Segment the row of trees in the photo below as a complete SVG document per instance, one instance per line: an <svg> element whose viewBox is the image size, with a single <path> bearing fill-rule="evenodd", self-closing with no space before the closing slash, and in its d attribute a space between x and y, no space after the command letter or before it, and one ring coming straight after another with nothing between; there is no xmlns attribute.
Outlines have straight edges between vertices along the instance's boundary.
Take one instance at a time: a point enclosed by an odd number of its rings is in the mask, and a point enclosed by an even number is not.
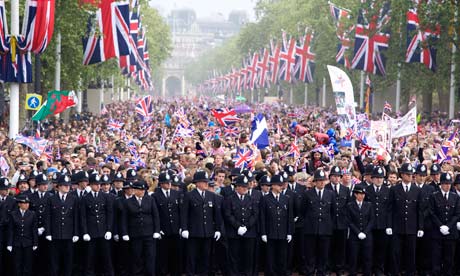
<svg viewBox="0 0 460 276"><path fill-rule="evenodd" d="M190 65L186 73L188 80L193 83L200 83L210 77L211 70L227 72L233 67L240 68L242 58L254 51L268 46L271 39L281 40L281 29L296 37L302 36L306 26L316 31L313 50L316 54L316 63L315 82L309 86L309 91L314 91L321 87L323 77L327 77L326 64L335 64L336 46L338 42L336 35L336 27L330 14L328 1L294 0L259 0L256 7L257 22L247 24L238 35ZM441 27L441 35L439 39L432 42L437 49L437 70L434 74L422 64L404 63L406 48L406 12L414 3L410 0L400 1L392 0L391 5L391 19L388 26L391 30L389 48L384 54L387 58L387 77L371 76L376 93L385 93L390 86L395 84L399 71L401 75L401 87L402 95L406 97L411 94L423 95L423 99L425 110L430 110L433 102L433 95L438 95L438 102L448 102L452 53L452 42L458 47L459 42L455 35L454 28L460 30L458 22L454 21L454 12L459 10L457 0L447 1L420 1L419 13L422 26L433 27L438 23ZM359 8L363 7L362 1L346 0L337 0L332 3L351 11L352 18L344 24L350 25L356 23ZM350 70L349 72L355 87L359 87L360 71ZM304 84L294 85L297 99L303 99ZM460 59L458 54L455 59L456 64L460 66ZM348 55L351 60L353 53L353 44ZM439 107L445 111L449 105L444 104ZM282 83L283 89L288 89L288 84ZM270 89L272 94L276 93L276 87ZM350 37L354 38L354 32ZM384 0L373 0L381 2Z"/></svg>

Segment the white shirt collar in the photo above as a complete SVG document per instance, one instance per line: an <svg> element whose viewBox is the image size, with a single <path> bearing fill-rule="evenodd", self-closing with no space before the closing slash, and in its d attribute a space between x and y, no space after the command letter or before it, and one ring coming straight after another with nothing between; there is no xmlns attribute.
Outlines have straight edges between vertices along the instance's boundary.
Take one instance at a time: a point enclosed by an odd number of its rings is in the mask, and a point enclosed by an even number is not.
<svg viewBox="0 0 460 276"><path fill-rule="evenodd" d="M167 194L168 191L170 194L170 190L166 190L162 188L161 189L166 198Z"/></svg>

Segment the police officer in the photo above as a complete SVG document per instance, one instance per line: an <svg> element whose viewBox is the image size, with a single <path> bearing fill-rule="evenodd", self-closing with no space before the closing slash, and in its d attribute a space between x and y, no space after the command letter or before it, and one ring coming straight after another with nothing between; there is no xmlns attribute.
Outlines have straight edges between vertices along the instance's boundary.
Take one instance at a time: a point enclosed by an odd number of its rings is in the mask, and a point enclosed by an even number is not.
<svg viewBox="0 0 460 276"><path fill-rule="evenodd" d="M375 218L372 231L373 243L373 273L377 276L385 275L385 264L387 259L387 255L389 247L389 237L385 232L389 225L391 217L391 207L389 199L390 188L384 184L385 170L380 166L376 166L373 171L372 178L373 185L365 188L366 195L365 200L371 203L374 211Z"/></svg>
<svg viewBox="0 0 460 276"><path fill-rule="evenodd" d="M114 224L113 228L114 240L114 259L115 271L117 275L122 276L126 276L130 275L130 265L129 242L129 238L126 227L124 227L123 222L124 213L126 212L125 204L126 200L127 200L133 196L132 182L125 179L123 186L123 190L120 196L115 200L114 207Z"/></svg>
<svg viewBox="0 0 460 276"><path fill-rule="evenodd" d="M432 233L433 229L432 222L430 215L429 206L429 200L431 196L435 191L435 187L425 184L428 170L426 164L420 164L416 167L415 176L415 183L421 190L421 194L422 198L421 205L423 215L424 227L424 234L422 238L417 238L417 242L416 246L417 250L417 270L419 275L429 275L432 269L431 267L432 243Z"/></svg>
<svg viewBox="0 0 460 276"><path fill-rule="evenodd" d="M29 195L31 194L30 190L30 186L28 181L28 177L24 172L19 175L17 184L16 186L20 193L25 193L23 194Z"/></svg>
<svg viewBox="0 0 460 276"><path fill-rule="evenodd" d="M161 238L160 231L160 225L158 209L154 198L145 193L146 182L142 180L138 180L131 185L134 190L134 196L126 200L125 205L126 210L123 214L123 220L122 227L127 227L124 231L129 237L130 241L131 263L131 275L141 275L143 270L144 275L155 275L156 240Z"/></svg>
<svg viewBox="0 0 460 276"><path fill-rule="evenodd" d="M0 177L0 275L7 275L12 274L11 258L11 254L6 249L7 235L9 219L11 211L17 208L17 204L14 197L8 195L8 190L10 187L10 181L5 177Z"/></svg>
<svg viewBox="0 0 460 276"><path fill-rule="evenodd" d="M117 172L114 176L112 181L113 185L112 190L111 188L110 193L114 194L116 196L121 196L123 192L124 178L122 173L121 172Z"/></svg>
<svg viewBox="0 0 460 276"><path fill-rule="evenodd" d="M204 275L210 272L209 264L212 237L217 241L221 238L221 231L222 219L221 210L216 207L218 204L215 194L207 191L209 179L207 172L203 171L198 171L194 174L192 182L196 185L197 188L185 194L184 199L181 216L181 220L182 238L187 239L186 270L187 275L201 274Z"/></svg>
<svg viewBox="0 0 460 276"><path fill-rule="evenodd" d="M261 238L263 242L267 243L267 248L266 271L267 275L286 275L287 271L287 255L288 245L291 241L294 230L294 210L292 202L287 196L281 193L284 180L282 175L276 174L271 178L272 190L270 194L262 198L260 209Z"/></svg>
<svg viewBox="0 0 460 276"><path fill-rule="evenodd" d="M335 214L335 199L336 195L330 190L324 188L327 182L326 173L321 169L317 169L314 174L314 181L315 188L308 190L303 194L302 203L302 212L304 217L305 253L306 260L305 267L305 271L307 275L315 275L315 263L316 265L316 275L326 275L326 261L329 255L330 240L333 233L333 218Z"/></svg>
<svg viewBox="0 0 460 276"><path fill-rule="evenodd" d="M19 207L11 212L9 221L8 230L7 250L13 253L13 258L15 270L15 275L24 276L32 275L32 270L33 252L38 248L37 218L34 211L29 210L30 200L26 194L19 194L16 199L18 203Z"/></svg>
<svg viewBox="0 0 460 276"><path fill-rule="evenodd" d="M112 264L110 245L110 241L112 237L113 215L113 203L107 194L101 191L101 179L99 175L94 173L90 175L89 180L91 191L82 197L79 205L81 221L81 231L83 234L83 241L87 242L85 275L95 275L95 266L97 257L100 257L102 269L105 275L114 275Z"/></svg>
<svg viewBox="0 0 460 276"><path fill-rule="evenodd" d="M434 191L439 191L440 189L439 184L440 186L440 181L441 169L440 165L436 163L433 163L430 169L430 175L432 179L432 180L429 185L430 185L436 190Z"/></svg>
<svg viewBox="0 0 460 276"><path fill-rule="evenodd" d="M229 176L231 181L230 185L227 186L222 188L220 194L225 198L226 198L234 193L235 187L234 182L236 178L242 174L242 170L239 168L233 168L231 171Z"/></svg>
<svg viewBox="0 0 460 276"><path fill-rule="evenodd" d="M257 253L255 257L253 276L259 275L259 271L265 271L266 265L265 267L266 255L266 243L261 241L260 239L256 239L256 249ZM258 206L259 210L259 215L260 213L260 209L262 198L266 196L272 194L270 193L271 181L271 176L264 174L266 175L261 176L258 182L261 189L262 197L260 202ZM261 236L260 231L261 233L260 224L260 215L259 219L257 226L257 237Z"/></svg>
<svg viewBox="0 0 460 276"><path fill-rule="evenodd" d="M161 189L153 194L159 214L160 222L160 234L163 236L159 242L158 269L159 275L180 275L181 271L181 261L179 248L180 240L179 232L180 224L180 205L182 201L181 193L171 189L171 184L172 180L170 176L167 172L161 172L158 178L158 183Z"/></svg>
<svg viewBox="0 0 460 276"><path fill-rule="evenodd" d="M416 237L423 237L423 216L421 202L422 198L421 189L412 183L412 176L414 172L413 166L409 163L403 163L400 169L401 182L390 189L390 199L392 219L389 226L386 230L387 235L393 235L392 240L391 269L391 275L398 275L400 270L400 262L404 259L406 275L415 275L416 241Z"/></svg>
<svg viewBox="0 0 460 276"><path fill-rule="evenodd" d="M453 265L456 239L458 239L458 233L457 229L460 229L460 197L455 193L451 192L452 176L448 173L442 173L440 176L440 191L435 192L430 199L430 211L433 224L433 241L432 256L433 268L432 275L453 275Z"/></svg>
<svg viewBox="0 0 460 276"><path fill-rule="evenodd" d="M34 257L34 271L35 275L49 275L48 273L49 267L48 263L49 259L49 242L45 238L44 231L45 233L45 222L46 214L45 214L47 203L48 198L52 196L48 191L48 179L45 174L40 174L36 176L36 183L37 191L30 195L30 200L31 202L30 209L35 212L37 217L38 233L38 248L35 252Z"/></svg>
<svg viewBox="0 0 460 276"><path fill-rule="evenodd" d="M363 276L370 276L372 267L372 248L373 244L372 239L372 231L375 218L372 203L364 201L365 195L365 191L362 186L356 186L353 191L355 195L355 199L347 204L346 210L348 225L350 230L349 255L350 264L349 275L352 276L357 275L358 256L362 256L363 272Z"/></svg>
<svg viewBox="0 0 460 276"><path fill-rule="evenodd" d="M348 187L346 187L341 184L342 172L339 166L333 166L329 174L330 183L325 186L326 189L335 193L334 217L333 218L334 228L331 241L331 247L335 249L331 251L331 269L338 275L344 275L346 255L346 243L348 227L346 219L346 206L349 200L349 196L350 192Z"/></svg>
<svg viewBox="0 0 460 276"><path fill-rule="evenodd" d="M256 233L256 226L259 216L258 203L248 195L248 185L249 179L243 175L236 178L235 183L236 187L235 189L236 193L228 197L224 202L224 210L225 228L228 239L230 263L230 275L248 275L252 274L252 267L254 255Z"/></svg>
<svg viewBox="0 0 460 276"><path fill-rule="evenodd" d="M55 276L59 275L70 276L72 272L73 258L74 251L73 244L79 240L79 219L77 210L78 208L78 199L69 193L71 183L70 176L66 175L61 175L58 181L58 192L49 198L47 203L45 225L45 238L51 242L50 247L50 275Z"/></svg>

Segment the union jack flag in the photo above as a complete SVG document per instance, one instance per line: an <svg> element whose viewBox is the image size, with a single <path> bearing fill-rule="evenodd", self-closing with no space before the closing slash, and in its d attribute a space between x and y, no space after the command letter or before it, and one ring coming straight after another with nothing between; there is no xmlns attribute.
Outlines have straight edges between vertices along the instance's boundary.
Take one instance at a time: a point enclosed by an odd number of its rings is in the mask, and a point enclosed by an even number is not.
<svg viewBox="0 0 460 276"><path fill-rule="evenodd" d="M153 124L149 123L148 125L143 125L145 126L141 127L141 137L147 137L154 129L154 128Z"/></svg>
<svg viewBox="0 0 460 276"><path fill-rule="evenodd" d="M109 119L107 126L108 129L111 130L116 131L120 131L124 125L124 123L118 121L113 119Z"/></svg>
<svg viewBox="0 0 460 276"><path fill-rule="evenodd" d="M108 114L108 110L106 106L104 104L101 110L101 115L105 115Z"/></svg>
<svg viewBox="0 0 460 276"><path fill-rule="evenodd" d="M454 149L456 145L455 143L455 139L457 135L457 131L454 131L447 140L444 141L441 146L441 150L438 151L437 158L438 162L441 163L446 160L451 160L452 158L452 149Z"/></svg>
<svg viewBox="0 0 460 276"><path fill-rule="evenodd" d="M209 141L215 139L220 135L221 131L219 127L210 127L210 128L204 131L203 134L206 139L207 140Z"/></svg>
<svg viewBox="0 0 460 276"><path fill-rule="evenodd" d="M194 133L194 129L191 126L187 127L183 126L182 124L178 124L175 130L173 137L182 137L180 138L188 137L192 137Z"/></svg>
<svg viewBox="0 0 460 276"><path fill-rule="evenodd" d="M297 144L297 137L295 137L293 142L291 142L290 148L288 153L287 154L287 155L291 155L296 159L300 157L300 152L299 148Z"/></svg>
<svg viewBox="0 0 460 276"><path fill-rule="evenodd" d="M311 51L312 41L314 36L314 32L309 32L306 28L305 34L301 39L300 43L295 48L295 54L298 59L295 68L295 74L297 79L303 82L308 83L312 83L313 81L314 66L316 55Z"/></svg>
<svg viewBox="0 0 460 276"><path fill-rule="evenodd" d="M368 151L372 151L372 148L366 144L365 143L361 143L360 147L359 148L359 155L361 155L361 156L366 154Z"/></svg>
<svg viewBox="0 0 460 276"><path fill-rule="evenodd" d="M253 158L253 152L251 149L245 148L238 148L236 154L233 159L233 160L235 163L235 168L248 168Z"/></svg>
<svg viewBox="0 0 460 276"><path fill-rule="evenodd" d="M262 55L260 57L262 58L257 62L257 67L259 71L259 87L267 88L270 87L270 80L268 75L269 73L269 51L265 48Z"/></svg>
<svg viewBox="0 0 460 276"><path fill-rule="evenodd" d="M35 155L40 156L41 156L45 149L48 143L48 140L40 138L38 139L34 137L30 136L26 137L21 135L18 135L14 140L14 142L25 145L26 146L30 148Z"/></svg>
<svg viewBox="0 0 460 276"><path fill-rule="evenodd" d="M7 176L10 170L10 167L7 162L4 156L0 156L0 168L2 176Z"/></svg>
<svg viewBox="0 0 460 276"><path fill-rule="evenodd" d="M248 66L247 68L249 75L248 85L250 90L254 90L257 83L256 81L257 79L257 63L259 59L259 55L256 51L253 55L252 60Z"/></svg>
<svg viewBox="0 0 460 276"><path fill-rule="evenodd" d="M37 54L43 53L51 40L54 29L54 22L55 0L48 0L42 1L32 0L26 2L26 6L24 20L24 26L22 34L23 39L19 39L20 48L24 51L31 51Z"/></svg>
<svg viewBox="0 0 460 276"><path fill-rule="evenodd" d="M392 108L391 104L386 101L385 102L384 107L384 111L387 110L390 112L392 112Z"/></svg>
<svg viewBox="0 0 460 276"><path fill-rule="evenodd" d="M409 9L406 15L407 19L407 47L405 61L409 63L413 62L422 63L429 69L434 72L436 69L436 48L430 43L440 37L440 29L441 29L439 24L436 25L434 29L426 28L420 26L420 22L417 8Z"/></svg>
<svg viewBox="0 0 460 276"><path fill-rule="evenodd" d="M353 25L346 29L343 22L345 18L350 19L350 11L343 8L337 6L332 3L329 3L330 11L336 25L336 34L339 41L337 48L338 50L336 56L336 62L339 64L343 64L346 68L350 68L351 64L346 54L347 50L350 48L351 42L349 37L350 33L354 30L355 26Z"/></svg>
<svg viewBox="0 0 460 276"><path fill-rule="evenodd" d="M161 149L165 149L165 145L167 137L167 132L165 128L163 128L160 142L160 147Z"/></svg>
<svg viewBox="0 0 460 276"><path fill-rule="evenodd" d="M224 136L229 137L238 137L239 133L239 128L234 126L228 126L224 128Z"/></svg>
<svg viewBox="0 0 460 276"><path fill-rule="evenodd" d="M181 107L174 113L174 117L175 116L178 118L179 124L183 125L183 127L188 128L191 124L188 119L186 115L183 107Z"/></svg>
<svg viewBox="0 0 460 276"><path fill-rule="evenodd" d="M344 136L345 140L352 140L354 136L355 137L356 136L354 130L350 127L348 127L346 131L347 131L345 137Z"/></svg>
<svg viewBox="0 0 460 276"><path fill-rule="evenodd" d="M270 68L271 76L271 83L275 84L278 83L279 77L279 67L281 47L278 43L274 43L274 41L271 41L270 45L271 53L269 59Z"/></svg>
<svg viewBox="0 0 460 276"><path fill-rule="evenodd" d="M51 146L47 146L44 151L43 154L47 159L47 161L51 163L53 160L53 148Z"/></svg>
<svg viewBox="0 0 460 276"><path fill-rule="evenodd" d="M369 21L364 15L368 13L363 9L360 10L356 27L355 36L354 56L352 60L352 68L362 70L371 73L385 76L386 72L385 65L386 59L382 52L388 48L390 36L389 32L384 32L383 29L389 20L390 4L389 2L385 1L380 9L373 7L370 8L371 11L379 10L378 14L371 16Z"/></svg>
<svg viewBox="0 0 460 276"><path fill-rule="evenodd" d="M219 124L223 126L227 126L236 122L239 122L241 119L238 118L235 110L227 108L221 108L219 109L211 109L211 114L215 117Z"/></svg>
<svg viewBox="0 0 460 276"><path fill-rule="evenodd" d="M135 142L131 140L126 144L128 149L132 156L134 156L136 159L138 156L137 147L135 143L133 143Z"/></svg>
<svg viewBox="0 0 460 276"><path fill-rule="evenodd" d="M136 104L136 106L135 111L144 119L148 118L153 116L153 106L152 97L149 95L147 95L140 99Z"/></svg>
<svg viewBox="0 0 460 276"><path fill-rule="evenodd" d="M296 63L295 52L296 42L294 38L292 36L288 41L287 36L287 34L283 31L282 35L283 37L283 43L279 58L280 58L280 79L284 80L287 82L291 82L292 80L292 76L294 71L294 67Z"/></svg>

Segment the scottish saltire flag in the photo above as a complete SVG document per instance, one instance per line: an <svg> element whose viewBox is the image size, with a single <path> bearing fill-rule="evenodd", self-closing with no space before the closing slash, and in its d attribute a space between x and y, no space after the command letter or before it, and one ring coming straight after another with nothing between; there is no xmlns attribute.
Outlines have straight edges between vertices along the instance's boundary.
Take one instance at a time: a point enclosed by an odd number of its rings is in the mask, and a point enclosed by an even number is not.
<svg viewBox="0 0 460 276"><path fill-rule="evenodd" d="M107 127L109 130L118 131L120 131L122 128L124 124L124 123L121 122L114 119L110 118L108 122Z"/></svg>
<svg viewBox="0 0 460 276"><path fill-rule="evenodd" d="M379 13L371 18L366 18L367 12L363 9L360 10L357 24L355 30L355 38L354 55L351 66L354 69L362 70L370 73L386 76L386 71L385 67L386 59L382 52L388 49L390 36L390 33L384 30L389 21L390 3L386 0L379 9ZM374 6L373 9L378 9L379 7Z"/></svg>
<svg viewBox="0 0 460 276"><path fill-rule="evenodd" d="M235 110L234 109L224 108L220 108L218 109L211 109L211 113L216 119L221 126L227 126L239 121L242 120L238 118Z"/></svg>
<svg viewBox="0 0 460 276"><path fill-rule="evenodd" d="M263 114L259 113L254 118L251 125L251 137L250 142L255 145L256 145L258 149L262 149L268 147L269 145L268 127L267 124L266 119Z"/></svg>
<svg viewBox="0 0 460 276"><path fill-rule="evenodd" d="M240 148L238 149L237 149L236 153L233 159L235 168L248 168L252 162L253 158L254 158L252 150L247 148Z"/></svg>
<svg viewBox="0 0 460 276"><path fill-rule="evenodd" d="M145 121L145 119L153 116L153 106L152 97L149 95L147 95L140 99L136 104L135 112L136 111Z"/></svg>
<svg viewBox="0 0 460 276"><path fill-rule="evenodd" d="M6 177L6 175L7 177L10 170L10 167L7 162L4 156L0 156L0 165L1 175Z"/></svg>
<svg viewBox="0 0 460 276"><path fill-rule="evenodd" d="M26 146L30 148L35 155L40 156L41 156L45 149L48 143L48 140L41 138L37 139L37 138L31 136L25 137L27 136L18 135L14 140L14 142L25 145Z"/></svg>
<svg viewBox="0 0 460 276"><path fill-rule="evenodd" d="M407 22L407 45L405 61L409 63L415 62L418 63L423 63L425 67L433 71L436 71L436 49L431 43L440 37L441 28L439 24L436 25L434 29L432 29L421 26L417 7L408 10L406 14Z"/></svg>
<svg viewBox="0 0 460 276"><path fill-rule="evenodd" d="M26 3L22 34L22 39L18 40L21 50L26 51L30 51L39 54L44 52L51 40L54 29L54 22L55 0L28 0Z"/></svg>

